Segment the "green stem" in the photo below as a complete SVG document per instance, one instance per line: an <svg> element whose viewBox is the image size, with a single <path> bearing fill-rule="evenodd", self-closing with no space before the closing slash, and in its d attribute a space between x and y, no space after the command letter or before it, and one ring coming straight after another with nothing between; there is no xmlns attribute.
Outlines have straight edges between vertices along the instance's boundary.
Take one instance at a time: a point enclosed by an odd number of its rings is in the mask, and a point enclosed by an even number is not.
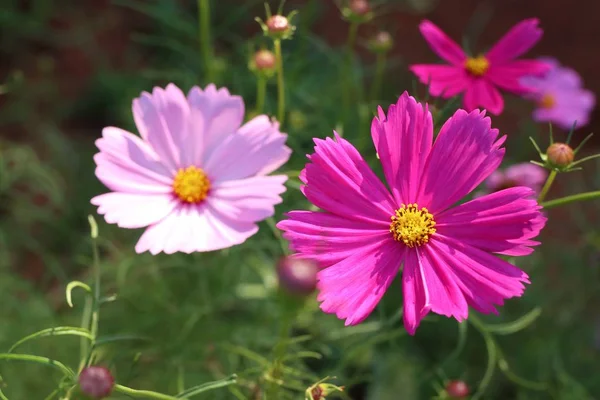
<svg viewBox="0 0 600 400"><path fill-rule="evenodd" d="M496 346L492 336L485 328L484 324L472 313L470 313L468 320L482 335L485 342L488 355L488 361L485 373L476 392L472 397L471 400L476 400L480 399L491 382L495 369L497 358Z"/></svg>
<svg viewBox="0 0 600 400"><path fill-rule="evenodd" d="M282 55L281 46L281 39L274 39L274 45L276 61L277 75L278 97L278 121L282 126L284 121L285 115L285 97L284 76Z"/></svg>
<svg viewBox="0 0 600 400"><path fill-rule="evenodd" d="M372 87L370 98L372 102L377 101L380 94L382 81L386 66L386 54L383 52L377 53L375 74L373 82Z"/></svg>
<svg viewBox="0 0 600 400"><path fill-rule="evenodd" d="M205 68L206 78L208 82L212 82L214 78L213 73L213 52L210 31L210 0L198 0L199 37L200 48Z"/></svg>
<svg viewBox="0 0 600 400"><path fill-rule="evenodd" d="M266 86L267 82L265 78L261 76L257 78L257 94L256 113L260 115L263 111L265 101L266 93Z"/></svg>
<svg viewBox="0 0 600 400"><path fill-rule="evenodd" d="M553 170L552 170L547 179L537 199L538 203L542 203L548 192L557 175L557 171Z"/></svg>
<svg viewBox="0 0 600 400"><path fill-rule="evenodd" d="M114 387L114 391L120 393L128 395L135 398L157 399L160 400L182 400L176 397L155 392L143 390L138 390L117 384Z"/></svg>
<svg viewBox="0 0 600 400"><path fill-rule="evenodd" d="M271 376L273 380L269 386L266 398L268 400L275 399L279 399L278 393L280 386L277 381L280 377L281 372L283 365L283 361L289 341L289 335L297 310L296 308L290 309L287 304L281 327L280 338L274 349L274 353L273 364L271 372Z"/></svg>
<svg viewBox="0 0 600 400"><path fill-rule="evenodd" d="M74 380L75 375L71 369L66 366L62 363L58 361L45 357L38 356L26 354L2 353L0 355L0 360L4 359L7 360L14 360L32 362L45 365L51 366L56 368L62 371L65 375Z"/></svg>
<svg viewBox="0 0 600 400"><path fill-rule="evenodd" d="M94 274L94 290L90 332L92 337L90 351L87 357L87 365L89 365L92 360L91 356L95 346L98 334L99 317L100 299L100 291L101 277L98 246L97 239L97 235L92 235L93 266Z"/></svg>
<svg viewBox="0 0 600 400"><path fill-rule="evenodd" d="M541 203L544 209L551 208L575 202L595 199L600 197L600 191L589 192L581 193L561 198L548 201Z"/></svg>
<svg viewBox="0 0 600 400"><path fill-rule="evenodd" d="M90 328L91 319L93 303L93 299L86 293L86 297L82 317L81 327L84 329L89 330ZM83 337L80 340L80 362L78 370L80 372L85 366L89 355L90 349L90 339Z"/></svg>

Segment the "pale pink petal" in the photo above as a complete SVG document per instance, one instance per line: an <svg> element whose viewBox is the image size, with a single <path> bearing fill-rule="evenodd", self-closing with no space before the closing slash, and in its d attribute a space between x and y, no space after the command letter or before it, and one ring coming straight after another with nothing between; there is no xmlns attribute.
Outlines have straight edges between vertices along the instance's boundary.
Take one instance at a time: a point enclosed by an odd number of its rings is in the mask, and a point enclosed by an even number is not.
<svg viewBox="0 0 600 400"><path fill-rule="evenodd" d="M469 305L481 313L497 313L495 305L503 305L504 299L521 296L525 288L524 283L529 283L527 274L511 264L493 255L450 238L437 235L428 242L428 252L431 258L435 257L437 263L441 265L445 264L455 277L455 281L462 291Z"/></svg>
<svg viewBox="0 0 600 400"><path fill-rule="evenodd" d="M468 194L495 170L501 163L505 150L500 148L506 137L497 140L498 130L491 128L491 121L489 117L485 117L485 112L474 111L469 113L459 109L442 127L427 160L416 202L422 207L427 207L434 216L451 206Z"/></svg>
<svg viewBox="0 0 600 400"><path fill-rule="evenodd" d="M493 64L500 64L514 59L524 54L530 49L539 41L543 34L543 30L538 27L539 21L536 17L522 21L510 29L486 54L486 58Z"/></svg>
<svg viewBox="0 0 600 400"><path fill-rule="evenodd" d="M220 143L216 147L205 161L204 170L211 176L215 183L231 180L237 180L256 175L263 175L271 172L287 161L292 151L285 144L288 136L278 131L278 124L265 123L259 116L257 121L252 121L251 127L242 127L239 132L229 135Z"/></svg>
<svg viewBox="0 0 600 400"><path fill-rule="evenodd" d="M187 97L191 111L192 127L194 140L188 144L193 149L195 158L197 163L202 164L205 160L209 158L215 147L230 135L237 131L242 124L245 110L243 99L239 96L231 95L227 89L223 88L217 90L214 84L210 84L203 90L196 86L190 90Z"/></svg>
<svg viewBox="0 0 600 400"><path fill-rule="evenodd" d="M316 206L324 210L348 219L370 222L381 225L390 223L390 219L396 208L393 198L356 149L347 141L335 133L335 138L315 139L315 153L308 156L310 161L306 166L302 177L305 184L302 189L308 200Z"/></svg>
<svg viewBox="0 0 600 400"><path fill-rule="evenodd" d="M455 65L462 65L466 59L466 55L460 46L446 35L443 31L430 21L425 20L420 23L419 28L423 36L435 53L443 59L448 62Z"/></svg>
<svg viewBox="0 0 600 400"><path fill-rule="evenodd" d="M505 176L508 181L515 182L515 186L525 186L533 189L535 194L539 193L548 175L548 171L544 168L529 162L525 162L512 165L505 170Z"/></svg>
<svg viewBox="0 0 600 400"><path fill-rule="evenodd" d="M120 228L138 228L145 227L158 222L171 213L179 203L171 194L148 194L126 193L113 192L97 196L91 199L92 204L98 206L98 214L103 215L107 223L117 224Z"/></svg>
<svg viewBox="0 0 600 400"><path fill-rule="evenodd" d="M419 79L422 84L428 85L430 94L434 96L440 96L444 98L448 98L453 97L465 91L472 79L467 73L464 67L460 67L444 65L437 65L418 64L410 66L410 69Z"/></svg>
<svg viewBox="0 0 600 400"><path fill-rule="evenodd" d="M321 303L321 309L327 313L335 313L339 319L345 319L345 325L355 325L366 319L376 306L397 274L404 255L404 248L390 237L388 240L357 248L353 255L328 268L321 270L318 274L318 282L317 287L319 291L318 299Z"/></svg>
<svg viewBox="0 0 600 400"><path fill-rule="evenodd" d="M405 252L405 259L402 274L403 308L403 319L405 328L410 335L414 335L421 321L429 312L431 307L429 291L425 281L423 268L421 267L419 258L416 252L410 250Z"/></svg>
<svg viewBox="0 0 600 400"><path fill-rule="evenodd" d="M183 92L173 84L169 84L165 89L154 87L152 94L143 91L141 96L133 100L133 113L135 122L141 136L152 148L164 164L174 171L178 168L186 165L191 156L188 152L187 142L191 133L189 125L190 113L189 107Z"/></svg>
<svg viewBox="0 0 600 400"><path fill-rule="evenodd" d="M374 118L371 127L372 137L378 154L382 164L386 179L397 204L409 204L415 202L419 183L426 159L432 147L433 135L433 123L431 113L405 91L399 98L397 103L390 106L385 118ZM384 114L380 107L379 115Z"/></svg>
<svg viewBox="0 0 600 400"><path fill-rule="evenodd" d="M258 227L253 223L232 220L222 215L206 203L196 205L182 204L161 221L147 228L136 245L135 249L138 254L147 251L154 255L162 252L169 254L180 252L187 253L219 250L243 243L248 238L257 232Z"/></svg>
<svg viewBox="0 0 600 400"><path fill-rule="evenodd" d="M503 111L504 101L498 90L489 82L484 78L479 78L472 81L464 96L464 106L467 111L472 111L478 108L481 108L490 112L491 114L498 115Z"/></svg>
<svg viewBox="0 0 600 400"><path fill-rule="evenodd" d="M451 238L484 251L513 256L524 256L534 251L531 247L540 243L531 240L539 235L547 220L540 211L541 207L532 197L536 194L533 190L527 187L520 186L503 190L477 198L436 215L436 234Z"/></svg>
<svg viewBox="0 0 600 400"><path fill-rule="evenodd" d="M284 184L289 177L283 175L275 176L259 176L233 181L228 181L219 183L211 187L210 195L206 200L214 209L231 220L247 222L255 222L263 220L274 214L274 206L282 201L280 196L286 189Z"/></svg>
<svg viewBox="0 0 600 400"><path fill-rule="evenodd" d="M528 76L540 75L546 73L551 67L550 65L540 61L534 60L515 60L503 65L492 65L486 74L486 78L495 85L509 92L517 94L524 94L534 91L535 89L527 86L523 79Z"/></svg>
<svg viewBox="0 0 600 400"><path fill-rule="evenodd" d="M324 212L302 211L293 211L286 214L288 219L278 222L277 227L285 232L282 236L290 242L290 247L304 257L317 261L321 267L328 267L341 261L353 255L357 248L390 239L389 224L384 222L377 224L352 220Z"/></svg>
<svg viewBox="0 0 600 400"><path fill-rule="evenodd" d="M100 151L94 157L97 166L95 173L99 180L111 190L130 193L171 193L172 173L163 165L154 151L138 137L130 133L115 127L107 127L102 130L103 137L95 141Z"/></svg>

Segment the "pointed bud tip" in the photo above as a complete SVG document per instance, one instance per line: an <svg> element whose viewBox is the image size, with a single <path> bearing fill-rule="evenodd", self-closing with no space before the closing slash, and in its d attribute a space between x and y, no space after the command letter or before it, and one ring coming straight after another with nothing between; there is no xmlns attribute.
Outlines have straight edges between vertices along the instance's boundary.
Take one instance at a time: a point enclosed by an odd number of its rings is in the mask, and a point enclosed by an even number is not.
<svg viewBox="0 0 600 400"><path fill-rule="evenodd" d="M110 395L113 389L114 383L114 379L111 373L107 368L99 366L91 366L83 369L80 374L78 379L81 392L86 395L94 399L101 399Z"/></svg>
<svg viewBox="0 0 600 400"><path fill-rule="evenodd" d="M564 143L560 143L556 142L558 143L554 143L548 147L547 152L548 161L552 164L559 167L566 167L570 165L573 161L575 155L573 149L568 145Z"/></svg>

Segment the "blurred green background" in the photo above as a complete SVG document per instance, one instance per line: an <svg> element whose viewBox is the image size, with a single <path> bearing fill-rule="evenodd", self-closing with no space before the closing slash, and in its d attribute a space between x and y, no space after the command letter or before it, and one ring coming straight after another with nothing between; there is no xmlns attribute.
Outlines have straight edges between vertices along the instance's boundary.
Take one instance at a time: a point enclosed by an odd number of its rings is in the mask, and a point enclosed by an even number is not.
<svg viewBox="0 0 600 400"><path fill-rule="evenodd" d="M84 296L75 290L72 310L65 302L65 287L70 280L90 281L92 253L87 215L95 212L88 199L106 191L94 176L94 142L104 126L120 126L135 133L130 102L144 90L173 81L186 91L193 85L208 85L199 46L197 2L189 0L62 0L2 0L0 16L0 283L0 352L25 335L53 326L79 326ZM117 340L100 348L100 364L110 367L120 384L168 393L237 372L240 384L197 397L211 399L260 399L283 312L276 289L275 264L282 255L281 245L266 222L246 244L218 253L164 256L136 255L132 247L142 231L120 230L98 218L103 294L117 298L103 304L100 314L100 335L105 338L143 337L149 340ZM429 17L458 40L464 31L486 47L520 19L543 14L542 25L551 39L562 29L561 40L544 39L533 55L556 54L579 71L595 90L600 57L588 42L593 28L565 27L573 12L560 1L454 1L462 7L429 0L380 1L377 18L359 28L357 44L350 58L344 44L349 30L334 0L287 1L284 11L298 10L296 35L283 43L288 109L285 130L294 153L285 171L301 169L314 137L325 137L336 128L354 143L364 142L377 103L387 107L404 89L423 98L426 88L415 85L406 65L436 60L418 33L418 21ZM537 252L517 264L531 275L532 283L521 300L509 300L498 317L481 318L491 324L513 321L539 306L542 314L532 325L513 335L497 335L498 357L509 369L496 368L482 399L592 399L600 396L600 349L599 276L600 260L599 203L590 203L551 210L549 223ZM489 355L483 336L471 326L460 331L455 321L431 314L414 337L408 337L396 315L401 305L400 284L395 284L373 316L359 327L346 328L334 316L322 314L311 297L294 323L294 343L290 343L281 399L303 399L303 390L328 375L337 377L333 382L346 387L346 398L361 400L429 399L437 395L448 379L463 379L475 392L488 367ZM243 96L249 112L255 106L256 78L247 66L254 50L270 46L253 17L265 17L262 1L211 1L215 83ZM547 128L530 121L531 104L509 97L504 115L492 122L509 135L506 165L535 157L527 136L546 144ZM0 388L10 400L42 400L56 388L60 375L39 365L1 361ZM20 351L54 358L77 367L80 341L73 336L47 337L23 346ZM382 93L367 99L375 71L375 57L364 45L378 30L389 30L396 45L387 60ZM550 197L600 188L600 163L587 163L584 170L559 177ZM344 113L340 82L349 62L357 100L351 114ZM277 213L309 207L292 180ZM269 82L266 109L272 115L276 112L275 80ZM372 146L364 146L364 154L374 167L378 164ZM598 123L593 117L591 125L575 133L575 144ZM591 154L598 141L585 150ZM587 14L597 5L591 0Z"/></svg>

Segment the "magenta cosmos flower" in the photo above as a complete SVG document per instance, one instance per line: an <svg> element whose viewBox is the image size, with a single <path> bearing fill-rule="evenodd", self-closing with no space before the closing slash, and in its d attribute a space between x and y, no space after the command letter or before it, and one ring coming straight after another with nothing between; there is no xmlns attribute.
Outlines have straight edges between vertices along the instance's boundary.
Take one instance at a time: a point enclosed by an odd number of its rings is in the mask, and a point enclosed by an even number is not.
<svg viewBox="0 0 600 400"><path fill-rule="evenodd" d="M372 136L390 190L382 183L353 146L336 133L334 139L315 139L316 147L300 177L304 185L302 190L308 200L323 211L291 211L278 225L299 257L316 260L323 268L318 275L318 299L324 312L334 313L348 325L360 323L372 312L403 265L404 324L410 335L414 333L422 318L430 311L460 320L467 319L469 306L483 313L497 312L494 305L502 305L504 299L521 295L529 278L523 271L491 253L515 256L527 255L538 242L531 240L538 235L546 220L528 187L515 187L484 196L459 205L455 204L473 190L499 166L504 154L503 141L484 112L459 110L444 124L434 144L431 113L406 93L386 113L381 109L372 124Z"/></svg>
<svg viewBox="0 0 600 400"><path fill-rule="evenodd" d="M95 142L100 151L95 155L96 175L112 192L95 197L91 201L108 222L124 228L147 228L134 248L138 252L164 253L210 251L229 247L243 242L257 231L257 222L274 214L274 205L281 202L280 194L285 191L286 175L267 176L287 161L291 152L285 145L287 136L279 131L279 125L262 114L243 125L244 105L241 97L231 95L224 87L218 90L211 84L205 90L195 87L186 95L172 83L165 88L154 88L152 94L144 92L133 103L133 115L141 138L116 127L104 128L102 138Z"/></svg>
<svg viewBox="0 0 600 400"><path fill-rule="evenodd" d="M539 122L552 122L565 129L571 129L576 122L576 128L586 125L589 120L589 116L595 105L595 96L591 91L584 89L581 77L572 69L560 65L554 58L541 58L540 60L551 66L551 70L542 76L528 76L521 79L521 84L532 91L527 97L536 102L538 107L533 114L533 118Z"/></svg>
<svg viewBox="0 0 600 400"><path fill-rule="evenodd" d="M546 180L548 173L544 168L534 164L527 162L513 165L502 170L498 169L491 174L485 182L485 188L486 192L493 192L516 186L523 186L531 188L535 192L536 196L540 192L542 187Z"/></svg>
<svg viewBox="0 0 600 400"><path fill-rule="evenodd" d="M523 94L529 91L518 82L523 76L542 74L548 70L549 66L538 60L516 60L516 58L525 53L538 42L542 35L537 19L527 19L516 25L487 52L473 57L467 55L460 47L435 25L427 19L420 24L420 31L435 53L451 65L428 65L420 64L409 67L422 83L429 84L429 90L432 95L448 98L464 93L463 102L465 108L469 111L479 107L497 115L503 111L504 101L498 88L517 94Z"/></svg>

